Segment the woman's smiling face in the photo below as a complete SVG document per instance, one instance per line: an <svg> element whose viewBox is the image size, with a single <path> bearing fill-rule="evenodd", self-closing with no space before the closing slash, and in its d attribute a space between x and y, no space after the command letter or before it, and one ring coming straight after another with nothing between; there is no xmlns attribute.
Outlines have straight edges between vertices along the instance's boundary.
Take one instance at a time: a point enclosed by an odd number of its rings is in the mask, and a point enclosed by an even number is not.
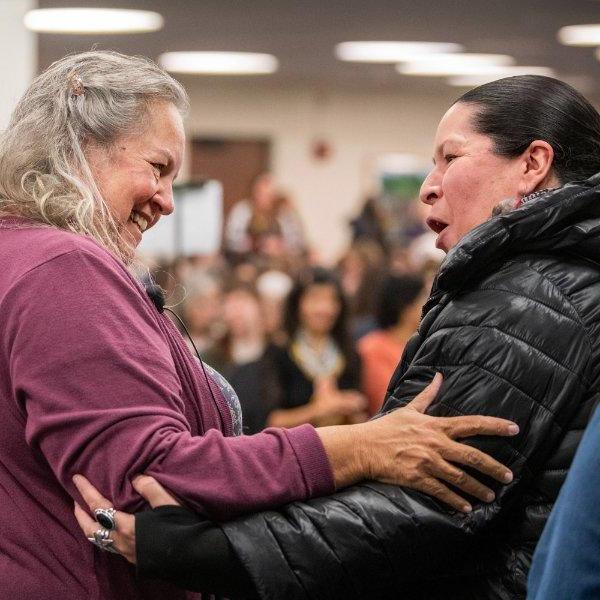
<svg viewBox="0 0 600 600"><path fill-rule="evenodd" d="M86 155L96 183L116 222L122 238L126 245L133 249L140 243L144 231L154 225L162 215L169 215L173 210L173 182L181 166L185 142L182 119L175 105L165 102L156 102L149 107L149 116L141 133L121 137L109 148L91 143L86 150Z"/></svg>
<svg viewBox="0 0 600 600"><path fill-rule="evenodd" d="M420 200L430 206L427 224L438 235L436 246L447 252L468 232L491 217L493 207L505 198L518 198L521 194L524 161L522 157L508 158L494 154L492 138L473 131L472 120L477 108L473 104L457 103L450 108L441 120L436 134L434 153L434 166L421 187Z"/></svg>

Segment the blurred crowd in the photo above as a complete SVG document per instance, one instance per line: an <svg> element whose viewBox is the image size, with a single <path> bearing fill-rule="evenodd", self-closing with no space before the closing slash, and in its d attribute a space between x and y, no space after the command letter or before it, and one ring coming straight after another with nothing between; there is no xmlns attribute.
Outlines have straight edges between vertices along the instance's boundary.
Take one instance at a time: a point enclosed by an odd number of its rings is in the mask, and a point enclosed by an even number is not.
<svg viewBox="0 0 600 600"><path fill-rule="evenodd" d="M334 268L322 268L307 241L301 221L291 201L278 190L271 173L263 173L255 179L249 199L240 200L229 212L225 222L223 249L218 255L188 257L150 267L153 279L164 289L167 303L184 322L193 344L206 363L222 373L238 393L243 411L245 434L253 434L268 426L292 427L306 422L317 426L362 422L378 411L384 399L387 385L411 334L416 330L440 257L429 234L413 219L404 230L402 238L388 233L376 198L368 198L355 218L349 223L352 243Z"/></svg>

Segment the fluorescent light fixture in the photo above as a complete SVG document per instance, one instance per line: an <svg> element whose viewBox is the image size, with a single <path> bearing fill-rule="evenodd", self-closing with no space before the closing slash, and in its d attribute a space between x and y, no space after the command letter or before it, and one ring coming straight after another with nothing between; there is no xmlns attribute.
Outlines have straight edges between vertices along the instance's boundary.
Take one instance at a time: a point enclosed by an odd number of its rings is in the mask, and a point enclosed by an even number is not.
<svg viewBox="0 0 600 600"><path fill-rule="evenodd" d="M485 74L498 67L511 65L515 62L514 58L506 55L488 54L445 54L435 55L431 54L418 60L396 65L396 70L400 73L406 75L433 76L447 76L467 74Z"/></svg>
<svg viewBox="0 0 600 600"><path fill-rule="evenodd" d="M26 28L36 32L53 33L80 34L138 33L155 31L161 29L164 23L163 17L159 13L140 10L112 9L78 8L53 8L33 10L27 12L24 18Z"/></svg>
<svg viewBox="0 0 600 600"><path fill-rule="evenodd" d="M584 25L577 25L567 26L560 29L557 36L559 41L564 45L577 46L600 46L600 24L588 24Z"/></svg>
<svg viewBox="0 0 600 600"><path fill-rule="evenodd" d="M381 41L356 41L339 43L335 48L335 54L337 58L344 61L359 62L386 63L392 64L421 57L423 55L433 53L439 54L444 53L460 52L464 49L461 45L453 43Z"/></svg>
<svg viewBox="0 0 600 600"><path fill-rule="evenodd" d="M170 52L162 54L159 58L159 64L168 71L176 73L197 74L233 75L268 74L275 72L278 67L278 61L274 56L266 54L239 52L216 52L194 51L192 52Z"/></svg>
<svg viewBox="0 0 600 600"><path fill-rule="evenodd" d="M493 70L486 74L477 74L453 76L448 79L447 84L458 87L475 87L501 78L522 75L540 75L552 77L556 75L553 69L547 67L531 66L514 66L512 67L499 67L495 70Z"/></svg>

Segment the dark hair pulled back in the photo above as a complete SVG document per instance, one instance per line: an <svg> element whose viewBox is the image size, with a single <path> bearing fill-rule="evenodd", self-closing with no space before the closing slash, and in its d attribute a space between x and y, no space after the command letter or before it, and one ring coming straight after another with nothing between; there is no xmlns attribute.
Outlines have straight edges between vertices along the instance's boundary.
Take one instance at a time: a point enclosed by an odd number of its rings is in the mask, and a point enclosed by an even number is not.
<svg viewBox="0 0 600 600"><path fill-rule="evenodd" d="M600 114L580 93L566 83L550 77L535 75L525 75L500 79L472 89L459 98L456 102L475 104L478 108L472 124L477 133L489 136L493 140L495 154L511 158L519 155L536 139L545 141L551 145L554 151L554 172L562 184L572 181L585 179L600 171Z"/></svg>

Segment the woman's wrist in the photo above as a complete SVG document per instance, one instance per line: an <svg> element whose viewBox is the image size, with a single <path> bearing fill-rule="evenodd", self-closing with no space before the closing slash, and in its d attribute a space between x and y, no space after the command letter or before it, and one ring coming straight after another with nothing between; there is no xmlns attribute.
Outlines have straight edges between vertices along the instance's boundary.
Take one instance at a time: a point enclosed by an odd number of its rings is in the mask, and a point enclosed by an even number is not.
<svg viewBox="0 0 600 600"><path fill-rule="evenodd" d="M370 470L365 451L365 427L367 423L360 424L322 427L315 429L322 442L332 470L336 489L348 486L369 477Z"/></svg>

